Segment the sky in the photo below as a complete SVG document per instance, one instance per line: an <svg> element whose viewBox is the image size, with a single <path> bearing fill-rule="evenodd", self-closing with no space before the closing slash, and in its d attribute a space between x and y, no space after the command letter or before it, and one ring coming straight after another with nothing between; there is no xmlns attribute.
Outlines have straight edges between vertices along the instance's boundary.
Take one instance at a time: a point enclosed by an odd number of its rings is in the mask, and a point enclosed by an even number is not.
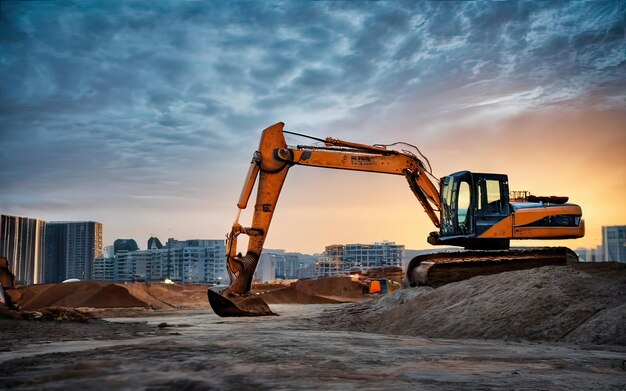
<svg viewBox="0 0 626 391"><path fill-rule="evenodd" d="M0 4L0 212L46 220L91 220L103 223L105 246L120 238L134 238L142 249L152 234L162 239L222 239L235 219L239 194L262 129L277 122L286 122L286 129L323 138L329 136L366 144L387 144L401 140L415 145L428 157L438 178L460 170L508 174L511 190L527 190L537 195L565 195L582 207L588 233L584 238L568 241L515 243L594 247L601 243L601 225L626 225L626 2L455 2L265 1L261 2L131 1L5 1ZM289 172L265 246L318 254L327 244L393 241L415 249L428 248L426 237L434 228L402 177L294 166ZM288 135L288 144L307 144L307 140ZM240 222L250 225L249 209Z"/></svg>

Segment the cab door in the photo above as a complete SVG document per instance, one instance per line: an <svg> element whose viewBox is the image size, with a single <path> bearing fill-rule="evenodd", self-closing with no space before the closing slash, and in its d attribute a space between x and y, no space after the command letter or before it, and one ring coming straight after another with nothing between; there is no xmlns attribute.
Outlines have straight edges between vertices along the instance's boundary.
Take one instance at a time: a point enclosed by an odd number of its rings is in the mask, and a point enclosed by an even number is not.
<svg viewBox="0 0 626 391"><path fill-rule="evenodd" d="M508 188L508 179L506 175L496 174L474 174L474 178L476 186L476 210L475 214L476 236L480 235L496 223L510 215Z"/></svg>
<svg viewBox="0 0 626 391"><path fill-rule="evenodd" d="M441 191L443 211L442 212L442 222L440 232L440 237L463 236L473 236L475 231L474 201L473 182L472 173L466 172L455 173L443 179Z"/></svg>

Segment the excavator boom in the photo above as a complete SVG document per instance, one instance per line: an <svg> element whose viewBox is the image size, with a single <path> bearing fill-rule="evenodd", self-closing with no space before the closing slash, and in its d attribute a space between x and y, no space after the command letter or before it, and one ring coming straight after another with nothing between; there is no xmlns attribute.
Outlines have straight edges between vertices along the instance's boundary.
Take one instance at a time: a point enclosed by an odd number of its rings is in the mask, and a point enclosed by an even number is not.
<svg viewBox="0 0 626 391"><path fill-rule="evenodd" d="M435 226L439 227L439 216L440 198L437 188L429 179L423 163L415 156L378 146L372 146L353 143L331 138L325 140L327 147L315 147L309 146L292 148L287 146L283 133L284 123L278 123L263 130L258 150L254 154L237 206L239 210L231 231L227 236L227 268L231 277L231 285L222 292L209 291L209 300L216 313L225 316L244 316L251 312L261 315L272 315L270 309L259 302L263 300L249 294L254 273L256 269L281 190L290 167L297 165L379 173L404 176L427 214ZM246 208L258 177L258 186L251 227L243 227L239 222L241 211ZM237 238L241 233L249 236L248 247L245 256L237 252Z"/></svg>

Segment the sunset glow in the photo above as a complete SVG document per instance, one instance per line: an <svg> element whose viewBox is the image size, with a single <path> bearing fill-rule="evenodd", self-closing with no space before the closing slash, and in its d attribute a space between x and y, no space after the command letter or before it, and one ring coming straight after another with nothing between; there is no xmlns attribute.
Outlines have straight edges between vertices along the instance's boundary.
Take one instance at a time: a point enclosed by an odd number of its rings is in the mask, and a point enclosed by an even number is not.
<svg viewBox="0 0 626 391"><path fill-rule="evenodd" d="M366 144L388 144L400 140L416 145L427 156L438 178L460 170L508 174L511 190L527 190L536 195L564 195L583 209L587 232L584 238L567 241L512 243L516 245L565 245L569 247L594 247L601 242L601 225L626 225L626 57L624 47L625 2L374 2L227 2L4 2L0 2L0 133L0 212L49 220L95 220L103 223L106 246L119 238L134 238L142 249L151 234L162 239L223 238L235 218L237 199L262 129L282 120L288 130L323 138L329 136ZM365 243L388 240L416 249L429 247L425 238L434 228L402 177L294 166L287 177L265 246L316 254L332 243ZM288 144L307 144L311 141L287 135ZM249 224L251 211L245 211L241 223Z"/></svg>

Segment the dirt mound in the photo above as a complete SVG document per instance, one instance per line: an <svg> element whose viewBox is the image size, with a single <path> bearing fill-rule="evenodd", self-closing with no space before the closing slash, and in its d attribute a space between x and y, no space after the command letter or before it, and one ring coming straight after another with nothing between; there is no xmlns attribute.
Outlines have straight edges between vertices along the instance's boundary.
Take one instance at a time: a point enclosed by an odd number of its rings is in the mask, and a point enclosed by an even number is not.
<svg viewBox="0 0 626 391"><path fill-rule="evenodd" d="M320 304L341 303L358 301L363 299L363 288L361 284L352 280L348 277L329 277L327 278L298 280L289 286L265 292L260 292L260 297L270 304Z"/></svg>
<svg viewBox="0 0 626 391"><path fill-rule="evenodd" d="M327 298L314 295L310 295L299 291L293 286L289 286L266 292L261 293L259 296L268 304L331 304L342 303L342 301Z"/></svg>
<svg viewBox="0 0 626 391"><path fill-rule="evenodd" d="M579 264L570 266L538 268L477 277L436 288L424 287L403 289L374 301L355 305L325 314L320 320L321 324L327 327L385 333L448 338L482 338L538 340L582 343L626 345L626 266L617 264Z"/></svg>
<svg viewBox="0 0 626 391"><path fill-rule="evenodd" d="M143 301L156 309L190 307L208 307L208 302L206 294L208 286L202 285L188 285L166 284L138 284L124 284L123 286L135 297Z"/></svg>
<svg viewBox="0 0 626 391"><path fill-rule="evenodd" d="M24 310L37 310L48 307L62 307L75 308L79 307L100 308L128 308L141 307L155 309L209 307L206 292L209 286L201 285L153 284L140 283L128 284L119 284L104 282L83 281L70 283L33 285L21 287L22 298L19 303ZM361 285L347 277L338 277L296 281L289 286L265 291L257 291L269 304L319 304L353 302L363 298Z"/></svg>
<svg viewBox="0 0 626 391"><path fill-rule="evenodd" d="M60 284L51 284L27 286L21 287L20 290L23 296L19 304L25 310L35 310L48 307L70 307L74 308L81 307L104 308L137 307L148 307L146 303L130 294L129 291L122 286L116 284L100 282L88 282L76 282Z"/></svg>
<svg viewBox="0 0 626 391"><path fill-rule="evenodd" d="M206 295L207 286L201 285L151 284L138 283L134 284L119 284L103 282L82 281L70 283L36 285L20 287L22 298L19 303L24 310L34 310L49 307L63 307L118 308L149 307L154 309L208 306Z"/></svg>

